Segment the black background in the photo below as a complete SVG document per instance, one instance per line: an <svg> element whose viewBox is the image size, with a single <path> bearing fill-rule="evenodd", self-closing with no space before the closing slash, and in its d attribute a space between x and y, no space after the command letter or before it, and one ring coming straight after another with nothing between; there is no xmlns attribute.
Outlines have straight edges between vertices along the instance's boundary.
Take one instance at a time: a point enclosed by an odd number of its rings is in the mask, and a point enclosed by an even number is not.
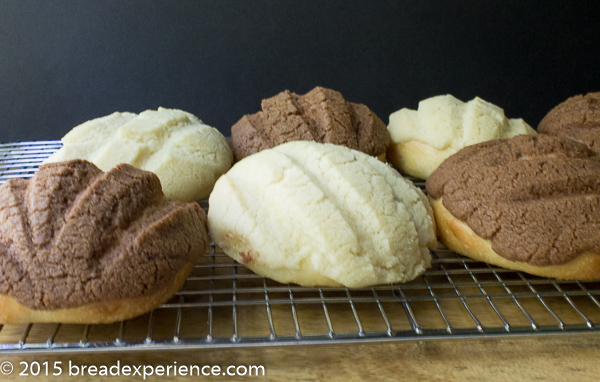
<svg viewBox="0 0 600 382"><path fill-rule="evenodd" d="M535 128L547 111L571 95L600 90L600 1L553 2L549 1L241 1L88 1L0 0L0 141L59 139L78 123L118 111L138 112L163 106L187 110L229 136L231 127L243 114L258 112L261 100L287 89L303 94L318 85L340 90L347 100L367 104L386 124L390 113L402 107L416 108L419 100L446 92L466 101L477 96L503 107L509 117L521 117Z"/></svg>

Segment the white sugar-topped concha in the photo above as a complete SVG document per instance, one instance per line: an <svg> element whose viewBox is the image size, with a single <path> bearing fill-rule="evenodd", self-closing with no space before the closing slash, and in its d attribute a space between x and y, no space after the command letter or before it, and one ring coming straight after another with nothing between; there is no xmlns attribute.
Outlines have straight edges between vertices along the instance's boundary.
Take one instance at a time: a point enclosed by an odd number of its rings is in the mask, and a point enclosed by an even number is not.
<svg viewBox="0 0 600 382"><path fill-rule="evenodd" d="M284 144L252 155L240 161L218 180L210 197L208 217L211 236L217 246L230 256L255 272L283 283L295 283L307 286L340 286L356 287L412 280L428 268L431 260L429 250L437 244L432 211L425 195L409 181L404 179L391 167L366 154L337 145L298 141Z"/></svg>
<svg viewBox="0 0 600 382"><path fill-rule="evenodd" d="M398 110L390 115L388 129L393 140L388 150L388 158L393 165L408 174L420 178L425 179L447 158L467 146L495 139L509 138L523 134L535 134L535 130L521 119L510 119L506 117L503 110L499 107L476 97L466 103L450 95L440 95L423 100L419 103L417 111L406 108Z"/></svg>
<svg viewBox="0 0 600 382"><path fill-rule="evenodd" d="M230 168L233 158L232 153L224 136L216 129L206 125L195 116L182 110L160 108L156 110L148 110L138 114L116 112L107 116L88 121L74 128L62 138L63 147L43 163L59 162L74 159L85 159L92 162L102 170L107 171L121 163L127 163L135 167L155 173L159 178L166 198L182 201L191 201L207 197L210 193L217 179Z"/></svg>

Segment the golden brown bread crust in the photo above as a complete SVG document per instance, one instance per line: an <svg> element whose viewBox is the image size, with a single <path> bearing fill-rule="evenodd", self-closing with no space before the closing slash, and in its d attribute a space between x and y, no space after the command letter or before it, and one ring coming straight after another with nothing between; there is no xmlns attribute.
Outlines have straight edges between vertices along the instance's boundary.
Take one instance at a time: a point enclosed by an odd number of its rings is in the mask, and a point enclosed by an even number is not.
<svg viewBox="0 0 600 382"><path fill-rule="evenodd" d="M387 157L389 162L395 167L404 173L422 179L427 179L432 172L453 152L451 148L443 150L439 150L427 144L414 140L395 143L391 143L387 151Z"/></svg>
<svg viewBox="0 0 600 382"><path fill-rule="evenodd" d="M583 253L566 263L558 265L536 266L523 262L508 260L494 252L491 247L491 242L476 235L466 224L455 217L443 206L442 199L430 199L438 229L439 241L450 249L458 253L474 259L505 268L517 270L539 276L569 280L592 280L600 278L600 254L590 253Z"/></svg>
<svg viewBox="0 0 600 382"><path fill-rule="evenodd" d="M74 308L68 308L52 310L37 310L31 309L19 303L12 297L5 295L0 295L0 324L52 323L95 324L106 324L129 319L148 312L164 303L180 289L193 268L193 264L189 263L177 273L172 284L152 295L136 298L129 298L115 301L95 303Z"/></svg>

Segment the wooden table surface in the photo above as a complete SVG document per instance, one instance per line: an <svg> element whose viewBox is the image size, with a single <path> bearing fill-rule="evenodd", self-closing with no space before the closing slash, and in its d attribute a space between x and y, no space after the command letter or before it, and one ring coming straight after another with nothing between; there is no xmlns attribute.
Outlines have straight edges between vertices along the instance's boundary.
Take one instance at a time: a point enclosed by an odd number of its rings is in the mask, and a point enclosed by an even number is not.
<svg viewBox="0 0 600 382"><path fill-rule="evenodd" d="M123 365L166 365L179 364L219 365L223 367L230 365L264 365L266 372L264 377L200 377L205 379L236 380L259 380L321 381L350 380L383 381L388 380L423 381L594 381L599 379L600 335L562 335L499 339L463 339L389 342L335 345L303 346L277 346L256 348L208 349L185 351L143 351L48 355L0 356L0 362L11 361L17 369L20 361L56 362L60 360L64 366L71 362L75 365L111 365L119 361ZM97 381L142 379L138 377L120 378L95 376L87 379ZM183 377L170 378L153 376L147 380L194 380L199 378ZM16 371L5 380L35 380L42 377L19 377Z"/></svg>

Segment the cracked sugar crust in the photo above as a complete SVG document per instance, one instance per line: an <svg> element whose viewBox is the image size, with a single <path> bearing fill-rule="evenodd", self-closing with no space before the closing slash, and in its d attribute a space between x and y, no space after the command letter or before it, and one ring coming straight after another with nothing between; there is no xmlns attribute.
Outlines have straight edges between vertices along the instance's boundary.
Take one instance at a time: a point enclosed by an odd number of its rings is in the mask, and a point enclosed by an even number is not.
<svg viewBox="0 0 600 382"><path fill-rule="evenodd" d="M287 90L275 96L262 101L262 111L251 115L246 115L232 126L232 148L237 161L247 156L260 151L286 142L298 140L337 144L361 151L373 156L378 156L385 153L391 139L384 123L365 105L347 102L339 92L321 87L317 87L303 96Z"/></svg>
<svg viewBox="0 0 600 382"><path fill-rule="evenodd" d="M42 166L31 180L16 179L0 185L0 293L11 296L23 305L35 309L49 310L151 295L170 285L179 270L203 254L208 242L204 213L197 204L169 201L164 198L158 178L154 174L123 164L105 173L87 161L76 160Z"/></svg>
<svg viewBox="0 0 600 382"><path fill-rule="evenodd" d="M414 185L402 179L395 170L373 157L338 145L299 141L286 143L239 161L224 177L220 178L209 200L210 207L208 217L211 236L217 245L232 257L257 273L282 282L291 282L303 285L345 285L354 287L411 280L430 266L429 248L436 247L433 214L425 197Z"/></svg>
<svg viewBox="0 0 600 382"><path fill-rule="evenodd" d="M592 150L600 153L600 92L595 92L584 95L578 95L570 98L555 107L543 118L538 127L538 132L562 137L571 139L586 145Z"/></svg>
<svg viewBox="0 0 600 382"><path fill-rule="evenodd" d="M192 114L176 109L159 108L156 110L147 110L139 114L116 112L104 117L93 119L75 127L62 138L63 147L44 161L44 164L76 159L87 159L105 172L119 164L126 163L140 169L153 172L160 179L162 190L167 198L179 201L188 202L208 197L217 179L231 167L233 155L224 136L215 129L206 125Z"/></svg>
<svg viewBox="0 0 600 382"><path fill-rule="evenodd" d="M491 241L492 249L499 255L509 260L526 262L538 266L563 264L585 252L600 253L600 156L583 145L570 140L546 135L520 136L514 138L487 142L465 148L449 158L427 179L427 192L435 199L442 199L444 207L455 217L464 222L479 236Z"/></svg>

